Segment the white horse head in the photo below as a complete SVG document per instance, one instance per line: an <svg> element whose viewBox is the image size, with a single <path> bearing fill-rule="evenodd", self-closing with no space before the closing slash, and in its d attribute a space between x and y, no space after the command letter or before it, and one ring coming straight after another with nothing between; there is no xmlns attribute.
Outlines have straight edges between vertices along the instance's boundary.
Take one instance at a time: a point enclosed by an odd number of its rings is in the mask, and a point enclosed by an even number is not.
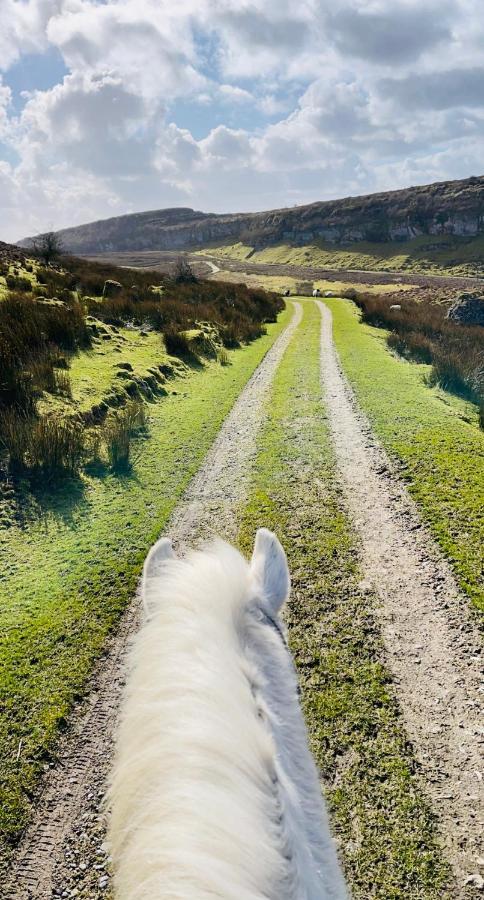
<svg viewBox="0 0 484 900"><path fill-rule="evenodd" d="M261 528L257 534L250 565L233 547L220 541L177 560L169 540L163 538L151 550L145 563L142 586L146 618L134 642L120 722L110 792L110 838L115 874L116 897L120 900L210 900L343 900L347 894L328 827L317 772L308 748L306 731L298 700L296 677L279 613L291 587L285 552L274 534Z"/></svg>

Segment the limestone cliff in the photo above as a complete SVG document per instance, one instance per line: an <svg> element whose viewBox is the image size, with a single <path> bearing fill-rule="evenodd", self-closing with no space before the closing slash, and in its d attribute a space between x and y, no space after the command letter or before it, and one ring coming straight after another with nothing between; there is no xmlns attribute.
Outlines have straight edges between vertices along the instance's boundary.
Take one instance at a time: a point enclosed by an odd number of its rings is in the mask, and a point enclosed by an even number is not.
<svg viewBox="0 0 484 900"><path fill-rule="evenodd" d="M59 231L67 251L81 255L109 251L138 250L181 250L239 241L258 247L281 243L305 244L320 239L335 243L403 241L424 234L450 234L464 236L474 236L484 231L484 176L457 181L450 181L357 197L314 203L304 206L251 214L209 214L186 208L175 208L125 215Z"/></svg>

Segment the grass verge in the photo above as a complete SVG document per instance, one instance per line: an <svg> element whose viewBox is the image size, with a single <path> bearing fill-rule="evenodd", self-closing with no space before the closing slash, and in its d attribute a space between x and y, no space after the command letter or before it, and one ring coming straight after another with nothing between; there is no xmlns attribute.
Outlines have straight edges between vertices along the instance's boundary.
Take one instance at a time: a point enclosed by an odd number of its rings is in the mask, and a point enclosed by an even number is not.
<svg viewBox="0 0 484 900"><path fill-rule="evenodd" d="M250 553L256 528L264 525L275 530L286 547L293 581L292 597L287 612L290 643L299 674L312 748L324 778L334 826L354 900L443 900L452 896L447 887L448 871L437 842L435 821L422 794L416 764L406 737L388 673L384 665L380 634L372 612L374 598L361 590L355 540L343 511L321 393L319 357L320 314L313 303L305 304L303 321L289 347L276 374L265 427L260 437L251 497L242 519L240 546Z"/></svg>
<svg viewBox="0 0 484 900"><path fill-rule="evenodd" d="M404 242L359 242L343 245L320 241L300 246L281 244L266 247L258 250L241 242L216 248L206 248L201 254L249 261L253 263L304 265L331 269L377 271L398 271L412 273L465 276L482 275L484 236L464 237L448 235L423 235Z"/></svg>
<svg viewBox="0 0 484 900"><path fill-rule="evenodd" d="M4 864L9 851L27 822L38 776L50 759L57 729L65 724L70 705L81 692L97 655L101 652L105 639L133 594L145 553L164 525L183 490L198 467L238 394L291 315L290 309L280 315L279 322L268 326L268 334L240 351L229 352L231 365L227 367L212 363L202 370L194 370L181 381L172 381L168 397L149 405L149 435L139 439L138 453L130 472L123 476L97 471L38 496L30 509L12 508L0 523L0 854ZM3 510L15 501L4 496Z"/></svg>
<svg viewBox="0 0 484 900"><path fill-rule="evenodd" d="M434 536L451 562L461 585L478 609L484 610L483 571L484 523L484 434L479 429L477 409L474 405L436 388L430 388L425 381L432 367L406 361L391 354L386 345L387 331L360 323L358 311L352 303L342 300L325 300L333 315L333 335L344 370L355 390L357 398L383 445L399 465L400 473Z"/></svg>

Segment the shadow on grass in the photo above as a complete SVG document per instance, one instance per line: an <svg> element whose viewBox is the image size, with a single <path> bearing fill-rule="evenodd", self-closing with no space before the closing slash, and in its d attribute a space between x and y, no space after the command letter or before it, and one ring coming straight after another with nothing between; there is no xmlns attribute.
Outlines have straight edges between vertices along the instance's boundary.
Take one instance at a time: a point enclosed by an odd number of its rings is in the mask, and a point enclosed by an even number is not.
<svg viewBox="0 0 484 900"><path fill-rule="evenodd" d="M67 527L74 527L80 513L87 511L90 505L87 496L86 483L78 476L65 476L61 478L44 480L40 474L34 478L12 477L9 482L11 488L9 500L9 510L12 523L21 528L26 528L35 521L53 519Z"/></svg>

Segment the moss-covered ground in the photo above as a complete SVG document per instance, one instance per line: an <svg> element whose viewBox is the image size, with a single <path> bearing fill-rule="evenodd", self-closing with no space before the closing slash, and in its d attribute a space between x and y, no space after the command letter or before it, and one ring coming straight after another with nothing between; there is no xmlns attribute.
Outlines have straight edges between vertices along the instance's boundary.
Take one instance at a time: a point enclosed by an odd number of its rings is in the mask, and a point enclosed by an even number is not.
<svg viewBox="0 0 484 900"><path fill-rule="evenodd" d="M303 321L278 368L267 408L267 423L259 439L256 472L240 533L240 545L250 553L256 528L263 525L274 529L286 547L294 586L287 614L290 643L299 673L312 748L323 775L333 820L353 898L357 900L443 900L454 896L447 884L448 872L437 841L435 823L421 791L418 772L401 721L399 710L384 662L380 634L373 615L374 598L361 590L356 541L344 513L328 431L320 381L319 348L320 319L316 305L306 302Z"/></svg>
<svg viewBox="0 0 484 900"><path fill-rule="evenodd" d="M204 253L220 258L247 260L254 263L275 263L348 270L381 271L397 271L429 274L470 275L482 275L484 268L484 239L482 235L466 238L447 235L436 236L424 235L405 242L357 242L343 246L321 241L302 246L282 244L258 250L241 243L206 249Z"/></svg>
<svg viewBox="0 0 484 900"><path fill-rule="evenodd" d="M169 357L164 347L162 336L159 332L142 330L133 328L114 328L99 321L96 326L100 331L99 336L94 338L92 347L69 356L69 367L68 371L72 393L71 397L45 394L38 404L41 412L54 408L72 412L85 412L113 393L123 391L128 380L145 378L161 365L166 365L173 369L174 374L183 375L187 370L187 366L178 359Z"/></svg>
<svg viewBox="0 0 484 900"><path fill-rule="evenodd" d="M25 493L22 503L8 485L3 488L0 517L0 849L4 856L28 819L32 793L43 765L48 760L59 725L64 722L73 699L79 695L109 632L132 596L146 551L164 526L181 493L200 464L224 418L248 378L287 321L290 311L283 312L267 334L242 350L228 352L230 365L222 367L215 362L186 373L184 378L171 380L168 395L149 404L148 435L137 440L132 471L121 477L103 470L93 471L52 490L44 485L43 493ZM138 353L150 353L148 341Z"/></svg>
<svg viewBox="0 0 484 900"><path fill-rule="evenodd" d="M381 442L399 464L400 472L435 537L452 564L462 586L479 610L484 610L483 566L484 560L484 433L479 429L477 407L438 388L429 387L426 381L430 367L409 362L391 354L386 344L386 331L360 323L358 310L349 300L325 300L332 312L334 340L345 372L355 390L360 405L369 418Z"/></svg>

